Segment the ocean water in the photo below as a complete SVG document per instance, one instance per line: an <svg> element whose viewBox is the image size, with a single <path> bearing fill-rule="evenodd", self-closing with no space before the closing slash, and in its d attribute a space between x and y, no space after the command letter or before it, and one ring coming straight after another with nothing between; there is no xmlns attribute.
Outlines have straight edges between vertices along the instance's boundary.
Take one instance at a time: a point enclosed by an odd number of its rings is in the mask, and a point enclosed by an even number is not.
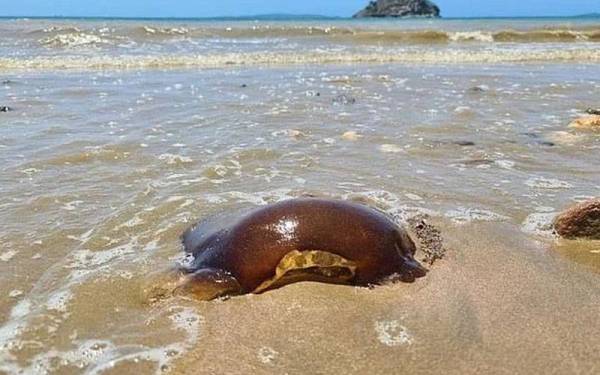
<svg viewBox="0 0 600 375"><path fill-rule="evenodd" d="M553 238L550 223L558 210L600 193L600 133L570 130L567 125L589 107L600 108L600 19L380 20L302 20L294 21L1 19L0 28L0 105L12 108L0 117L0 373L46 374L163 373L330 373L334 371L388 373L401 367L415 373L540 372L593 373L600 361L598 336L592 333L600 312L600 243L560 241ZM365 201L402 220L423 212L441 227L449 245L449 258L433 266L429 275L413 284L396 284L371 290L306 283L259 295L206 303L179 297L151 305L140 292L148 274L174 264L182 258L180 234L200 218L308 194Z"/></svg>

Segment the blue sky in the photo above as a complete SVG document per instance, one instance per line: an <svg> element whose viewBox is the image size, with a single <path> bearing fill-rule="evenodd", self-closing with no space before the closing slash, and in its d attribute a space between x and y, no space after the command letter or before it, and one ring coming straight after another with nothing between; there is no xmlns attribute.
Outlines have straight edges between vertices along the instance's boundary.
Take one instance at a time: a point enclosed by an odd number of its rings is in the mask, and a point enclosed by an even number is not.
<svg viewBox="0 0 600 375"><path fill-rule="evenodd" d="M111 16L134 17L193 17L234 16L273 13L316 14L335 16L349 16L367 4L368 0L197 0L32 0L0 0L0 16L50 16L54 15L73 16ZM537 16L570 15L594 12L600 12L600 0L436 0L442 11L444 17L508 16Z"/></svg>

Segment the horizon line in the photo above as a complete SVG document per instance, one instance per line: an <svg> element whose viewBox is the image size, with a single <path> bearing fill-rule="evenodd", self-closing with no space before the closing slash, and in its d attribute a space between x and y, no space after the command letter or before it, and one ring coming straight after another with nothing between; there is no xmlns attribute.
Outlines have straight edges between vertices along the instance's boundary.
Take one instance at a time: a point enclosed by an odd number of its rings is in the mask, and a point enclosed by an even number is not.
<svg viewBox="0 0 600 375"><path fill-rule="evenodd" d="M349 20L358 19L351 16L333 16L314 14L305 14L268 13L264 14L259 14L239 16L206 16L190 17L168 16L97 16L57 15L32 16L22 15L15 16L9 15L0 15L0 19L84 19L107 20L264 20L271 17L276 21L278 17L283 20L288 20L296 18L320 20ZM425 17L413 16L403 17L373 17L357 18L360 20L432 20L481 19L513 19L548 18L575 18L580 17L600 18L600 13L595 12L590 13L567 15L537 15L525 16L521 15L509 16L479 16Z"/></svg>

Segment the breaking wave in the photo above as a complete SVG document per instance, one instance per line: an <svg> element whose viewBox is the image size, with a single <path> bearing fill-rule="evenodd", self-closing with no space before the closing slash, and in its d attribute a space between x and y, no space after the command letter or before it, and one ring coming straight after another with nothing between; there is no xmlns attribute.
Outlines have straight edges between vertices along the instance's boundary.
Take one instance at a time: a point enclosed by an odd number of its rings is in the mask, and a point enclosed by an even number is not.
<svg viewBox="0 0 600 375"><path fill-rule="evenodd" d="M38 57L24 58L0 58L0 69L11 70L61 70L128 69L214 68L252 66L283 66L309 64L399 63L447 64L470 63L516 63L539 62L565 62L596 63L600 62L600 49L583 48L577 49L488 49L479 50L449 49L424 51L420 50L412 50L392 52L366 52L362 53L323 51L301 53L291 52L257 52L167 55L147 55L91 56Z"/></svg>
<svg viewBox="0 0 600 375"><path fill-rule="evenodd" d="M236 24L226 25L151 25L109 25L86 27L67 25L50 26L45 28L39 28L25 33L26 37L36 38L41 45L52 47L72 47L92 45L116 45L123 42L136 43L158 43L171 39L201 40L215 38L221 38L238 40L262 38L282 38L295 39L302 38L323 39L331 42L369 44L379 45L384 44L451 44L478 43L487 44L510 43L565 43L600 42L600 27L595 26L572 28L558 26L554 27L522 30L505 28L493 30L459 30L455 31L430 29L394 29L387 27L380 28L370 27L286 25L268 24L242 25Z"/></svg>

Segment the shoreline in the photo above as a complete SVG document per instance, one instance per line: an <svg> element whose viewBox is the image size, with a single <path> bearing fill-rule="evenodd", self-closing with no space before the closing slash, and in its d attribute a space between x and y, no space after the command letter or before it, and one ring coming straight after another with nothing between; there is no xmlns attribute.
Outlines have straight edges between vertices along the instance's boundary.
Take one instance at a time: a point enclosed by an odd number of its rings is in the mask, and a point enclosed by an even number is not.
<svg viewBox="0 0 600 375"><path fill-rule="evenodd" d="M598 273L593 273L553 253L549 242L543 244L521 233L520 228L504 223L488 223L457 225L445 222L441 227L449 251L444 259L436 263L426 277L411 284L396 284L366 289L311 283L298 283L260 295L254 295L213 303L196 303L204 321L198 345L174 363L173 374L211 373L330 373L344 370L352 373L405 371L416 374L436 373L474 374L483 372L525 374L542 372L585 373L595 369L600 357L594 348L600 346L600 338L590 330L581 329L596 324L600 298L600 286L597 282Z"/></svg>

